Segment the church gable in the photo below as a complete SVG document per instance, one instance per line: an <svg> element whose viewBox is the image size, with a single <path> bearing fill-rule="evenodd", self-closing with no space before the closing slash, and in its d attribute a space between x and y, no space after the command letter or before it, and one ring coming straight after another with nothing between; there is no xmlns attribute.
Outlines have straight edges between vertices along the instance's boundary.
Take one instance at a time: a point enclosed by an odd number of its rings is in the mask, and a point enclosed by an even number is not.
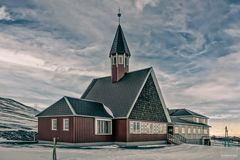
<svg viewBox="0 0 240 160"><path fill-rule="evenodd" d="M150 74L139 96L130 114L129 119L145 120L152 121L157 121L166 122L168 121L162 104L155 85L152 75Z"/></svg>
<svg viewBox="0 0 240 160"><path fill-rule="evenodd" d="M51 116L66 115L73 115L73 114L67 103L64 98L61 98L61 99L43 111L38 114L37 117L46 116Z"/></svg>

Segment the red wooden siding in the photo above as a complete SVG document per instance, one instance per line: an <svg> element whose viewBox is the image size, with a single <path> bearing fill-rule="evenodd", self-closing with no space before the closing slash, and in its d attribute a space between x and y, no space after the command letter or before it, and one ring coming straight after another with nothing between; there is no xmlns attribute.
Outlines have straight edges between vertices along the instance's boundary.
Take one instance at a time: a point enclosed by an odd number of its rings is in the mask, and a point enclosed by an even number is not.
<svg viewBox="0 0 240 160"><path fill-rule="evenodd" d="M78 117L74 117L74 123L75 133L74 138L76 143L80 143L97 142L112 142L112 135L95 135L95 120L94 118Z"/></svg>
<svg viewBox="0 0 240 160"><path fill-rule="evenodd" d="M128 119L115 119L114 121L113 119L114 130L113 134L115 142L132 142L149 141L159 141L168 139L166 134L130 134L129 128L130 120ZM146 122L150 122L152 121L148 121Z"/></svg>
<svg viewBox="0 0 240 160"><path fill-rule="evenodd" d="M77 116L79 117L40 117L38 118L38 122L39 140L41 140L52 141L54 136L55 137L59 139L57 140L61 142L80 143L101 142L114 142L112 141L121 142L127 142L148 141L155 141L166 140L166 134L130 134L129 131L129 121L131 120L125 119L117 119L113 120L113 135L95 135L95 118L85 117L81 117ZM69 131L63 131L63 118L69 118ZM51 119L54 119L52 118L57 119L57 124L58 128L57 131L52 131L51 128Z"/></svg>
<svg viewBox="0 0 240 160"><path fill-rule="evenodd" d="M119 142L127 142L127 138L128 128L127 120L125 119L117 119L113 120L113 131L114 141Z"/></svg>
<svg viewBox="0 0 240 160"><path fill-rule="evenodd" d="M38 127L39 139L41 140L52 141L54 137L57 138L58 141L67 142L74 142L73 139L73 117L39 117L38 120ZM63 118L69 118L69 131L63 131ZM51 128L51 119L57 119L57 129L56 131L52 131Z"/></svg>

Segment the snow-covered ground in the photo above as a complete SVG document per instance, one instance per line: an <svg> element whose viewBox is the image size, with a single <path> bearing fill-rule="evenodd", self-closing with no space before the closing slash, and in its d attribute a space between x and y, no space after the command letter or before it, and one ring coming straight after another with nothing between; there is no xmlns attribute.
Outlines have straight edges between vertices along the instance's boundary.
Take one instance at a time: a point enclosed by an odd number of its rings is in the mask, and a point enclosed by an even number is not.
<svg viewBox="0 0 240 160"><path fill-rule="evenodd" d="M240 147L231 147L227 148L218 146L209 146L189 145L183 144L185 145L167 147L163 148L145 149L127 149L119 148L115 146L109 147L110 146L82 149L71 149L63 148L57 149L57 156L58 160L240 160ZM30 145L28 146L0 146L0 160L51 160L52 154L52 149L50 148L42 147L38 145Z"/></svg>

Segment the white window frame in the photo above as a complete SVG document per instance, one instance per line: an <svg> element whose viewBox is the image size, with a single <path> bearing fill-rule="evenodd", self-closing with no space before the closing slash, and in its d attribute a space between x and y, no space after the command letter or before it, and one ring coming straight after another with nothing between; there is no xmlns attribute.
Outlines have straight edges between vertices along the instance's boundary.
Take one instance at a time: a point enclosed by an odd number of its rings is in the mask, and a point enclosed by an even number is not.
<svg viewBox="0 0 240 160"><path fill-rule="evenodd" d="M185 127L182 127L181 129L181 133L185 134Z"/></svg>
<svg viewBox="0 0 240 160"><path fill-rule="evenodd" d="M174 133L178 134L179 132L179 127L174 127Z"/></svg>
<svg viewBox="0 0 240 160"><path fill-rule="evenodd" d="M201 130L202 129L198 128L198 134L201 134Z"/></svg>
<svg viewBox="0 0 240 160"><path fill-rule="evenodd" d="M64 118L63 121L63 131L69 131L70 125L70 123L69 118ZM68 125L66 125L66 120L68 123ZM68 126L68 128L65 127Z"/></svg>
<svg viewBox="0 0 240 160"><path fill-rule="evenodd" d="M208 124L208 120L204 118L203 121L204 124Z"/></svg>
<svg viewBox="0 0 240 160"><path fill-rule="evenodd" d="M186 133L191 134L191 128L189 126L188 131L188 132Z"/></svg>
<svg viewBox="0 0 240 160"><path fill-rule="evenodd" d="M112 120L111 119L97 118L95 120L95 135L112 135ZM110 123L110 132L106 133L102 132L104 133L100 132L102 133L99 133L98 130L99 125L98 127L98 121L101 121ZM102 130L105 131L104 126L105 123L104 122L102 126L104 127L100 130Z"/></svg>
<svg viewBox="0 0 240 160"><path fill-rule="evenodd" d="M166 134L167 132L167 124L165 123L160 123L152 122L140 121L132 120L130 121L129 122L129 133L132 134Z"/></svg>
<svg viewBox="0 0 240 160"><path fill-rule="evenodd" d="M196 134L196 128L193 128L193 134Z"/></svg>
<svg viewBox="0 0 240 160"><path fill-rule="evenodd" d="M139 121L130 121L130 133L133 134L141 134L141 122Z"/></svg>
<svg viewBox="0 0 240 160"><path fill-rule="evenodd" d="M196 123L199 123L199 119L200 118L196 117Z"/></svg>
<svg viewBox="0 0 240 160"><path fill-rule="evenodd" d="M55 118L53 119L51 119L51 130L53 131L57 131L57 127L58 129L57 124L57 119Z"/></svg>
<svg viewBox="0 0 240 160"><path fill-rule="evenodd" d="M205 119L205 124L208 124L208 119Z"/></svg>
<svg viewBox="0 0 240 160"><path fill-rule="evenodd" d="M204 129L204 134L208 134L208 129Z"/></svg>
<svg viewBox="0 0 240 160"><path fill-rule="evenodd" d="M122 55L119 55L118 58L118 64L124 64L124 60Z"/></svg>

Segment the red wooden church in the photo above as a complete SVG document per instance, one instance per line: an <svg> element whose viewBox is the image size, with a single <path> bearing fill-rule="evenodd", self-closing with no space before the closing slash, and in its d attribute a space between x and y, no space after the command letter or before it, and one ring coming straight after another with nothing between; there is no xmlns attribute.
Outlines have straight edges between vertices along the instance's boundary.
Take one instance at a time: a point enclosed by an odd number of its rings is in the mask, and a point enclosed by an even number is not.
<svg viewBox="0 0 240 160"><path fill-rule="evenodd" d="M111 76L97 78L92 80L92 81L80 98L63 97L55 103L37 115L38 119L38 126L39 140L46 141L51 141L55 136L60 142L81 143L110 142L118 143L141 142L166 142L167 138L167 125L171 120L162 95L158 82L154 73L153 68L147 68L135 71L129 72L129 60L131 56L121 25L119 23L109 56L111 61Z"/></svg>

